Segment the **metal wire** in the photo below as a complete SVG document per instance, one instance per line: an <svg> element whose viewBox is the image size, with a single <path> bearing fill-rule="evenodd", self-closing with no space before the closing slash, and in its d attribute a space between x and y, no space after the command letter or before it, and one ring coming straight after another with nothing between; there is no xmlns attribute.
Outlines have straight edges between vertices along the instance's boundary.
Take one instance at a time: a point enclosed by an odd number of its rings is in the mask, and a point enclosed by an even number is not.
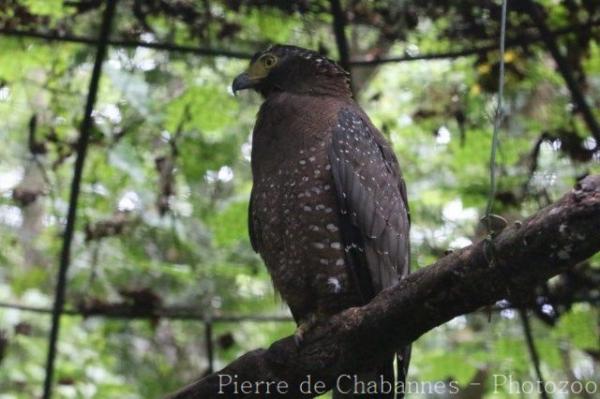
<svg viewBox="0 0 600 399"><path fill-rule="evenodd" d="M498 145L498 135L504 114L503 109L504 86L505 78L505 63L504 59L505 53L507 5L508 0L503 0L502 4L501 21L500 44L499 79L498 81L497 106L494 117L494 121L489 169L490 169L490 191L486 208L485 216L488 232L492 230L491 225L492 221L490 216L492 212L495 197L497 188L497 181L496 177L497 171L496 157Z"/></svg>
<svg viewBox="0 0 600 399"><path fill-rule="evenodd" d="M71 186L69 205L62 246L54 302L46 363L46 369L43 392L43 399L50 399L52 395L52 388L61 318L64 308L67 283L67 274L70 263L71 246L74 235L78 201L86 155L93 122L92 113L96 100L102 68L102 64L108 47L107 43L111 25L115 12L117 0L108 0L105 9L95 57L94 65L90 81L89 89L84 111L84 117L81 127L81 131L77 145L77 154Z"/></svg>

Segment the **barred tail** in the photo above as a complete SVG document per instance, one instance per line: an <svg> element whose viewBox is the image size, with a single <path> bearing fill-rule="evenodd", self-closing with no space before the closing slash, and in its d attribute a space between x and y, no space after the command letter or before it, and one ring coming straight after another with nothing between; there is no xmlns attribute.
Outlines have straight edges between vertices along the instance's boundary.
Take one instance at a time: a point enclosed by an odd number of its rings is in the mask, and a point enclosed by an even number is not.
<svg viewBox="0 0 600 399"><path fill-rule="evenodd" d="M406 392L406 383L408 372L411 355L411 345L408 345L402 350L396 354L397 362L397 377L396 381L397 393L396 399L404 399Z"/></svg>

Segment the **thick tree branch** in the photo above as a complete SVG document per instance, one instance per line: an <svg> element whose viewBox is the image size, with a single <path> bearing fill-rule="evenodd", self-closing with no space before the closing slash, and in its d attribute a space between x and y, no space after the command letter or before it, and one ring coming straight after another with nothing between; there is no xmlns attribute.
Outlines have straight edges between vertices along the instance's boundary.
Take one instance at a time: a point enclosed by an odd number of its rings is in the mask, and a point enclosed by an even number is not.
<svg viewBox="0 0 600 399"><path fill-rule="evenodd" d="M302 397L298 392L299 384L311 374L313 380L324 381L329 388L334 385L337 376L343 373L354 373L371 367L391 352L415 340L425 333L459 315L471 312L502 299L514 299L529 293L534 286L588 258L600 250L600 175L586 178L560 200L524 221L506 229L493 240L495 259L488 259L489 243L483 241L455 252L410 275L396 286L381 292L373 301L362 307L347 309L309 332L306 336L302 348L297 348L291 336L275 342L269 349L259 349L245 354L220 371L210 375L182 389L170 398L276 397L281 395L266 395L267 382L277 382L288 387L286 397ZM254 394L240 394L241 382L251 382ZM229 377L239 383L225 385ZM276 387L270 385L272 394Z"/></svg>

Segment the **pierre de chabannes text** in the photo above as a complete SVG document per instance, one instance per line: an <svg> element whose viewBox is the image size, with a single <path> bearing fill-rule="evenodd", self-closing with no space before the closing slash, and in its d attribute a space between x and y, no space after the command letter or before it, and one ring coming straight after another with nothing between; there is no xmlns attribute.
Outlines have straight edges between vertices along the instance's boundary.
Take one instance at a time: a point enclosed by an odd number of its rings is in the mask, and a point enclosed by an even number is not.
<svg viewBox="0 0 600 399"><path fill-rule="evenodd" d="M334 387L342 394L387 394L393 392L411 394L457 394L462 388L457 381L416 381L400 382L393 384L382 379L378 381L362 381L357 375L343 374L336 379ZM553 394L594 394L600 392L598 385L595 381L540 381L516 379L511 375L493 374L491 384L494 392L504 391L513 394L539 394L543 391ZM239 379L237 375L219 374L219 394L258 394L263 395L276 394L280 395L291 392L290 385L285 381L246 381ZM299 383L298 390L303 394L318 395L323 394L330 389L325 382L317 379L308 374L305 379Z"/></svg>

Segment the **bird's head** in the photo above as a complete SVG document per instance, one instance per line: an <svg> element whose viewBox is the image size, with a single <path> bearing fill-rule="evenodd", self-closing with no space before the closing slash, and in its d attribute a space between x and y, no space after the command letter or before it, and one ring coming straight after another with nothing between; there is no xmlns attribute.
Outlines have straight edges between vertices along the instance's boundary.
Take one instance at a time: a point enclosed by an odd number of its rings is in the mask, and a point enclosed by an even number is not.
<svg viewBox="0 0 600 399"><path fill-rule="evenodd" d="M289 92L301 94L324 95L338 95L351 96L349 81L349 74L336 63L314 51L290 45L273 45L263 51L256 53L252 58L247 70L235 78L232 85L232 90L234 94L238 91L246 89L254 89L266 97L275 92Z"/></svg>

